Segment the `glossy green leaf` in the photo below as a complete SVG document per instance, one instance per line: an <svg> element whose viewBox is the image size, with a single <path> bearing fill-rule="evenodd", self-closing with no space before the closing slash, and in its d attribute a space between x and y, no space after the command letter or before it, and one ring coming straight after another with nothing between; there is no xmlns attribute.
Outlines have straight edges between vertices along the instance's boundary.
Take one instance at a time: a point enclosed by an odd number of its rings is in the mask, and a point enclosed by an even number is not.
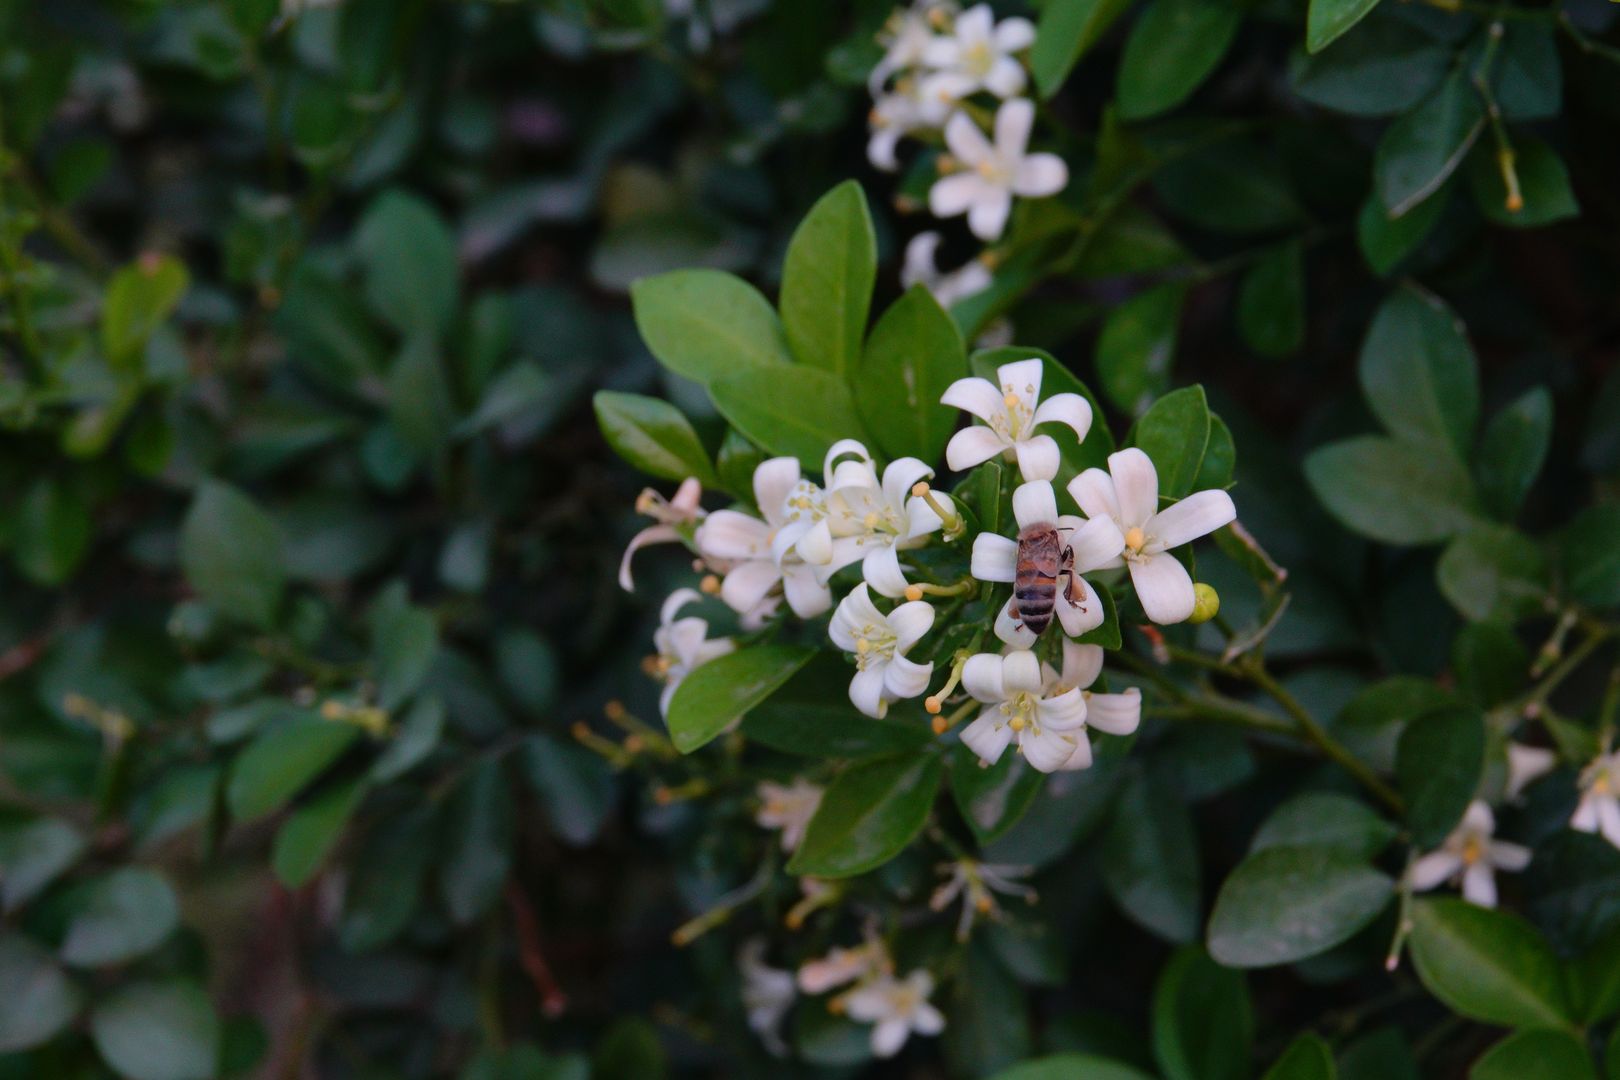
<svg viewBox="0 0 1620 1080"><path fill-rule="evenodd" d="M1303 212L1290 178L1278 158L1267 146L1247 137L1230 137L1194 153L1169 160L1153 174L1152 186L1174 215L1198 227L1222 235L1247 235L1279 231L1299 222Z"/></svg>
<svg viewBox="0 0 1620 1080"><path fill-rule="evenodd" d="M1277 808L1262 823L1250 841L1250 854L1272 847L1306 847L1337 850L1368 860L1378 854L1395 838L1397 828L1364 803L1348 796L1329 792L1309 792L1294 797Z"/></svg>
<svg viewBox="0 0 1620 1080"><path fill-rule="evenodd" d="M1062 1053L1024 1062L996 1073L991 1080L1095 1080L1151 1080L1150 1076L1131 1065L1086 1053Z"/></svg>
<svg viewBox="0 0 1620 1080"><path fill-rule="evenodd" d="M420 902L423 880L438 854L431 815L427 807L418 807L378 823L359 846L351 865L348 885L343 897L343 914L337 931L344 949L357 952L376 948L396 938L406 927Z"/></svg>
<svg viewBox="0 0 1620 1080"><path fill-rule="evenodd" d="M90 1020L91 1035L101 1056L124 1080L206 1080L215 1076L221 1038L220 1022L204 989L188 979L178 978L125 985L94 1008Z"/></svg>
<svg viewBox="0 0 1620 1080"><path fill-rule="evenodd" d="M179 905L174 891L166 879L154 871L128 865L87 883L73 895L75 912L69 921L59 952L63 962L78 967L96 967L122 963L152 951L170 935L179 923Z"/></svg>
<svg viewBox="0 0 1620 1080"><path fill-rule="evenodd" d="M0 907L8 913L16 910L42 891L75 863L88 845L84 836L69 823L56 818L41 818L0 826Z"/></svg>
<svg viewBox="0 0 1620 1080"><path fill-rule="evenodd" d="M1459 320L1440 300L1408 288L1392 293L1377 312L1362 347L1358 369L1361 386L1371 408L1392 435L1416 443L1436 443L1465 461L1471 448L1479 414L1480 393L1477 361Z"/></svg>
<svg viewBox="0 0 1620 1080"><path fill-rule="evenodd" d="M1184 102L1217 67L1232 42L1241 21L1241 11L1224 0L1151 0L1128 36L1120 63L1115 103L1123 120L1149 119Z"/></svg>
<svg viewBox="0 0 1620 1080"><path fill-rule="evenodd" d="M925 288L917 284L895 301L880 317L866 343L854 385L858 411L881 453L892 459L911 456L930 464L940 461L961 413L939 402L948 386L969 374L965 348L957 325Z"/></svg>
<svg viewBox="0 0 1620 1080"><path fill-rule="evenodd" d="M610 446L632 466L650 475L674 481L695 477L706 486L714 486L716 479L709 457L688 420L676 407L661 399L611 391L598 391L593 400L597 421Z"/></svg>
<svg viewBox="0 0 1620 1080"><path fill-rule="evenodd" d="M44 586L60 585L72 577L89 551L94 532L91 510L82 492L50 476L41 476L31 484L16 511L11 533L12 553L19 571L29 580Z"/></svg>
<svg viewBox="0 0 1620 1080"><path fill-rule="evenodd" d="M43 1044L67 1027L77 1015L82 1003L82 994L57 965L47 951L19 933L8 932L0 936L0 1003L0 1053L9 1054Z"/></svg>
<svg viewBox="0 0 1620 1080"><path fill-rule="evenodd" d="M1409 721L1398 742L1396 762L1396 780L1406 803L1407 817L1414 843L1424 850L1437 847L1456 825L1477 792L1484 769L1485 729L1479 710L1452 706Z"/></svg>
<svg viewBox="0 0 1620 1080"><path fill-rule="evenodd" d="M1601 504L1582 511L1563 531L1558 544L1563 579L1571 595L1582 602L1595 607L1609 607L1620 603L1620 504Z"/></svg>
<svg viewBox="0 0 1620 1080"><path fill-rule="evenodd" d="M422 336L430 340L442 338L454 318L458 295L456 253L453 235L438 213L420 198L399 189L383 193L369 206L355 233L355 248L364 272L365 296L375 314L404 336Z"/></svg>
<svg viewBox="0 0 1620 1080"><path fill-rule="evenodd" d="M1394 122L1384 133L1378 146L1373 169L1377 191L1384 208L1398 217L1432 195L1458 167L1484 127L1484 108L1464 66L1458 66L1421 105Z"/></svg>
<svg viewBox="0 0 1620 1080"><path fill-rule="evenodd" d="M1331 514L1357 533L1389 544L1406 545L1430 544L1445 540L1474 521L1475 498L1470 477L1450 453L1435 448L1377 436L1363 436L1328 445L1311 453L1305 460L1305 473L1315 494Z"/></svg>
<svg viewBox="0 0 1620 1080"><path fill-rule="evenodd" d="M289 888L299 888L311 880L341 839L348 821L363 799L367 789L363 778L356 778L330 785L291 813L277 832L271 854L271 865L278 879Z"/></svg>
<svg viewBox="0 0 1620 1080"><path fill-rule="evenodd" d="M952 752L949 763L950 786L957 806L980 844L990 844L1015 826L1040 791L1045 776L1027 764L1020 754L1005 754L993 765L981 768L978 756L960 743Z"/></svg>
<svg viewBox="0 0 1620 1080"><path fill-rule="evenodd" d="M664 366L675 373L706 384L720 376L759 366L773 367L792 362L782 324L769 302L750 284L721 270L675 270L638 281L630 289L636 324L648 348Z"/></svg>
<svg viewBox="0 0 1620 1080"><path fill-rule="evenodd" d="M1468 1073L1469 1080L1522 1080L1532 1076L1542 1080L1597 1080L1597 1074L1584 1042L1567 1032L1555 1030L1527 1030L1514 1033L1494 1045L1475 1061Z"/></svg>
<svg viewBox="0 0 1620 1080"><path fill-rule="evenodd" d="M374 781L386 782L404 775L427 757L440 743L445 722L445 707L442 700L433 695L424 695L417 698L406 713L398 719L390 738L372 765L369 774Z"/></svg>
<svg viewBox="0 0 1620 1080"><path fill-rule="evenodd" d="M1235 967L1268 967L1312 957L1346 940L1374 919L1387 905L1395 891L1392 879L1367 864L1366 857L1344 846L1267 846L1246 857L1223 883L1207 931L1209 951L1220 963Z"/></svg>
<svg viewBox="0 0 1620 1080"><path fill-rule="evenodd" d="M941 758L932 754L910 754L852 764L840 772L826 791L801 844L787 866L790 874L827 878L849 877L872 870L898 855L924 827L943 776Z"/></svg>
<svg viewBox="0 0 1620 1080"><path fill-rule="evenodd" d="M180 564L190 584L217 612L259 627L269 626L274 620L281 598L286 576L283 536L274 520L252 500L235 488L216 481L206 481L198 490L180 530Z"/></svg>
<svg viewBox="0 0 1620 1080"><path fill-rule="evenodd" d="M779 306L789 347L798 361L847 378L859 361L876 273L876 241L864 194L858 182L849 180L832 189L814 205L793 234L785 256Z"/></svg>
<svg viewBox="0 0 1620 1080"><path fill-rule="evenodd" d="M1337 1070L1330 1048L1324 1040L1313 1034L1305 1034L1296 1038L1265 1074L1262 1080L1336 1080Z"/></svg>
<svg viewBox="0 0 1620 1080"><path fill-rule="evenodd" d="M858 712L850 702L847 691L850 668L842 657L821 652L796 672L782 687L748 711L741 730L752 740L779 751L822 759L857 759L921 751L934 737L926 726L894 719L873 719Z"/></svg>
<svg viewBox="0 0 1620 1080"><path fill-rule="evenodd" d="M1182 498L1191 491L1193 482L1200 473L1210 436L1211 418L1202 386L1191 386L1174 391L1158 399L1149 410L1140 417L1133 429L1133 443L1151 458L1157 470L1160 498Z"/></svg>
<svg viewBox="0 0 1620 1080"><path fill-rule="evenodd" d="M1336 111L1359 116L1389 116L1406 112L1426 97L1443 78L1451 59L1450 50L1407 20L1381 13L1360 23L1326 49L1312 53L1298 51L1290 58L1289 75L1294 92L1306 101Z"/></svg>
<svg viewBox="0 0 1620 1080"><path fill-rule="evenodd" d="M1102 838L1100 867L1108 890L1126 916L1167 941L1181 943L1196 940L1200 923L1201 876L1193 824L1188 808L1162 781L1140 772L1127 781L1116 802L1112 818Z"/></svg>
<svg viewBox="0 0 1620 1080"><path fill-rule="evenodd" d="M1168 389L1186 285L1174 282L1143 290L1111 310L1105 319L1097 341L1095 360L1100 386L1112 404L1131 415L1138 415Z"/></svg>
<svg viewBox="0 0 1620 1080"><path fill-rule="evenodd" d="M1308 50L1313 53L1321 51L1367 16L1377 6L1378 0L1310 0L1307 15L1306 44Z"/></svg>
<svg viewBox="0 0 1620 1080"><path fill-rule="evenodd" d="M1305 282L1302 246L1295 241L1278 246L1264 256L1244 275L1239 290L1237 316L1238 327L1248 345L1259 354L1270 357L1282 357L1297 351L1303 343L1305 332Z"/></svg>
<svg viewBox="0 0 1620 1080"><path fill-rule="evenodd" d="M303 789L339 757L361 735L358 726L342 721L331 721L308 715L300 716L261 732L233 763L226 790L227 803L234 818L248 820L276 810Z"/></svg>
<svg viewBox="0 0 1620 1080"><path fill-rule="evenodd" d="M1514 169L1519 191L1519 205L1514 208L1495 152L1479 147L1471 154L1467 175L1475 203L1486 217L1496 224L1519 228L1539 227L1576 217L1580 212L1565 163L1556 150L1540 139L1527 136L1514 138Z"/></svg>
<svg viewBox="0 0 1620 1080"><path fill-rule="evenodd" d="M1459 534L1445 549L1437 566L1437 579L1442 593L1464 617L1477 621L1492 619L1505 622L1542 610L1547 593L1544 558L1532 540L1513 529L1480 523Z"/></svg>
<svg viewBox="0 0 1620 1080"><path fill-rule="evenodd" d="M1528 391L1498 412L1485 427L1475 463L1475 471L1482 503L1489 512L1504 520L1511 520L1519 510L1547 459L1553 428L1553 404L1551 395L1545 387L1538 386Z"/></svg>
<svg viewBox="0 0 1620 1080"><path fill-rule="evenodd" d="M172 313L188 287L189 275L185 266L174 257L152 255L119 270L108 283L101 319L102 348L112 366L128 370L138 368L142 350L153 333Z"/></svg>
<svg viewBox="0 0 1620 1080"><path fill-rule="evenodd" d="M683 753L689 753L708 743L778 689L812 658L814 650L790 645L760 645L744 648L705 663L683 679L672 698L666 720L674 745Z"/></svg>
<svg viewBox="0 0 1620 1080"><path fill-rule="evenodd" d="M1511 1027L1563 1027L1568 1023L1569 1009L1558 962L1535 930L1515 915L1475 906L1457 898L1419 900L1413 908L1414 929L1410 940L1413 963L1425 987L1450 1008L1471 1020Z"/></svg>
<svg viewBox="0 0 1620 1080"><path fill-rule="evenodd" d="M1049 98L1057 92L1080 59L1130 6L1128 0L1051 0L1042 8L1035 41L1030 51L1029 63L1041 96Z"/></svg>
<svg viewBox="0 0 1620 1080"><path fill-rule="evenodd" d="M1420 247L1441 217L1449 202L1449 189L1444 189L1398 216L1391 216L1375 196L1369 196L1357 217L1357 236L1359 246L1370 267L1381 276L1388 276Z"/></svg>
<svg viewBox="0 0 1620 1080"><path fill-rule="evenodd" d="M1219 965L1200 948L1191 946L1177 951L1162 970L1153 995L1153 1054L1166 1080L1245 1080L1249 1077L1254 1029L1253 1011L1244 975Z"/></svg>
<svg viewBox="0 0 1620 1080"><path fill-rule="evenodd" d="M781 368L753 368L719 376L709 386L717 409L743 436L772 453L797 457L806 462L820 462L831 444L845 437L869 441L858 415L849 385L832 372L814 367L799 365Z"/></svg>

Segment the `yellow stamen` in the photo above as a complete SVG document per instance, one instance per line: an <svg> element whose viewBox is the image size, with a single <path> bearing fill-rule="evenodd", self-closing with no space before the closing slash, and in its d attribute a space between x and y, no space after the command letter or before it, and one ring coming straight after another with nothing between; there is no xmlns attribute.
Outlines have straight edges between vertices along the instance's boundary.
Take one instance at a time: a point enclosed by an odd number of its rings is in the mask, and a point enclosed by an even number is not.
<svg viewBox="0 0 1620 1080"><path fill-rule="evenodd" d="M1124 538L1126 547L1134 551L1139 551L1146 541L1146 536L1141 526L1132 526L1126 532Z"/></svg>
<svg viewBox="0 0 1620 1080"><path fill-rule="evenodd" d="M699 584L700 591L709 595L717 595L721 590L721 582L718 576L713 574L708 574L703 577Z"/></svg>

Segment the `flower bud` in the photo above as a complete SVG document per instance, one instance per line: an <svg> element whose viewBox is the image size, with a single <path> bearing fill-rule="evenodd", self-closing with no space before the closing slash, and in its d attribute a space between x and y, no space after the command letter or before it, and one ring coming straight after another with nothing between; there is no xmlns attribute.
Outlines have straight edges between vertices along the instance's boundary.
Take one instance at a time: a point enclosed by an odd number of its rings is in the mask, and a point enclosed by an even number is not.
<svg viewBox="0 0 1620 1080"><path fill-rule="evenodd" d="M1195 601L1193 612L1188 621L1193 624L1200 624L1208 621L1216 616L1220 607L1220 599L1216 590L1210 585L1201 582L1194 585Z"/></svg>

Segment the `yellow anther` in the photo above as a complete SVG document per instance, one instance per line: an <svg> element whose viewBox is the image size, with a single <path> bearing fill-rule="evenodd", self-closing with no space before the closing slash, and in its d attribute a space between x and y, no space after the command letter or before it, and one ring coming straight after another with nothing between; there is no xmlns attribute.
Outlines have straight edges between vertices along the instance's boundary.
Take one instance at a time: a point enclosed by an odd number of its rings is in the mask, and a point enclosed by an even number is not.
<svg viewBox="0 0 1620 1080"><path fill-rule="evenodd" d="M925 711L930 714L936 716L942 712L943 704L939 698L934 696L930 696L925 699L924 703ZM936 733L941 733L943 730L943 719L936 722Z"/></svg>
<svg viewBox="0 0 1620 1080"><path fill-rule="evenodd" d="M721 590L721 582L718 576L714 574L708 574L703 577L700 582L699 587L702 592L709 595L717 595Z"/></svg>
<svg viewBox="0 0 1620 1080"><path fill-rule="evenodd" d="M322 705L320 711L322 718L332 721L342 719L346 714L348 710L342 703L336 700L327 700Z"/></svg>
<svg viewBox="0 0 1620 1080"><path fill-rule="evenodd" d="M924 594L922 589L914 583L907 586L904 593L905 599L909 601L917 601L921 600Z"/></svg>
<svg viewBox="0 0 1620 1080"><path fill-rule="evenodd" d="M1132 526L1125 533L1124 538L1126 547L1134 551L1140 550L1147 540L1143 529L1139 526Z"/></svg>
<svg viewBox="0 0 1620 1080"><path fill-rule="evenodd" d="M948 175L956 171L959 166L955 158L948 154L941 154L936 157L935 162L937 171L942 175Z"/></svg>
<svg viewBox="0 0 1620 1080"><path fill-rule="evenodd" d="M862 637L856 641L856 652L860 655L865 655L871 651L871 642L866 638Z"/></svg>
<svg viewBox="0 0 1620 1080"><path fill-rule="evenodd" d="M920 497L924 496L930 489L929 484L925 481L919 480L912 486L911 493L913 496Z"/></svg>
<svg viewBox="0 0 1620 1080"><path fill-rule="evenodd" d="M1004 405L1010 409L1016 407L1019 403L1019 398L1016 393L1009 391L1004 397Z"/></svg>
<svg viewBox="0 0 1620 1080"><path fill-rule="evenodd" d="M990 914L994 909L994 902L989 895L980 895L975 902L975 906L979 914L984 915Z"/></svg>
<svg viewBox="0 0 1620 1080"><path fill-rule="evenodd" d="M1466 839L1460 856L1466 865L1472 865L1480 860L1484 853L1484 845L1478 837L1471 836Z"/></svg>
<svg viewBox="0 0 1620 1080"><path fill-rule="evenodd" d="M1016 716L1009 722L1009 726L1016 732L1021 732L1026 726L1026 722L1023 716Z"/></svg>
<svg viewBox="0 0 1620 1080"><path fill-rule="evenodd" d="M944 717L935 715L931 722L932 731L936 735L943 735L947 729L948 725Z"/></svg>
<svg viewBox="0 0 1620 1080"><path fill-rule="evenodd" d="M636 754L640 752L644 749L645 743L641 736L633 734L626 737L623 744L626 751L632 754Z"/></svg>
<svg viewBox="0 0 1620 1080"><path fill-rule="evenodd" d="M635 503L635 508L638 513L644 515L648 514L656 504L656 500L655 493L650 489L644 489L638 496Z"/></svg>
<svg viewBox="0 0 1620 1080"><path fill-rule="evenodd" d="M874 511L869 511L862 520L865 528L870 529L875 528L879 523L881 519L878 513Z"/></svg>

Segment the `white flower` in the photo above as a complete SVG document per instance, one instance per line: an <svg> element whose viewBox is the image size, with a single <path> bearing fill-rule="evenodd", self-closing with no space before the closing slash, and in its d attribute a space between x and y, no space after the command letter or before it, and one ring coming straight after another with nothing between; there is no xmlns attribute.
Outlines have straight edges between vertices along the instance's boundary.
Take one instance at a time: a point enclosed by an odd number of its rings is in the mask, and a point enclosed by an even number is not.
<svg viewBox="0 0 1620 1080"><path fill-rule="evenodd" d="M1086 704L1085 725L1072 733L1076 746L1070 758L1060 767L1064 772L1088 768L1092 765L1092 752L1086 729L1093 728L1108 734L1121 736L1130 735L1139 727L1141 712L1141 696L1138 688L1130 687L1119 693L1093 693L1088 689L1101 673L1105 651L1099 646L1066 640L1062 644L1062 671L1055 671L1048 665L1043 665L1044 685L1049 695L1077 686Z"/></svg>
<svg viewBox="0 0 1620 1080"><path fill-rule="evenodd" d="M657 655L653 663L654 672L665 681L659 703L661 714L667 717L670 702L680 682L696 668L709 661L733 651L736 644L729 638L708 639L708 622L696 616L676 617L686 604L702 601L701 593L689 588L675 590L664 602L661 611L661 625L654 633L654 643Z"/></svg>
<svg viewBox="0 0 1620 1080"><path fill-rule="evenodd" d="M1485 802L1477 800L1469 805L1461 822L1439 849L1421 857L1410 868L1408 880L1414 891L1428 891L1449 880L1460 879L1465 899L1478 906L1493 908L1497 902L1495 870L1514 872L1523 870L1531 861L1531 852L1521 845L1493 839L1495 824L1491 809Z"/></svg>
<svg viewBox="0 0 1620 1080"><path fill-rule="evenodd" d="M890 76L922 65L929 47L936 39L935 27L942 24L958 10L956 3L924 1L907 10L897 10L890 17L876 39L886 52L869 75L868 88L876 98Z"/></svg>
<svg viewBox="0 0 1620 1080"><path fill-rule="evenodd" d="M1001 237L1010 214L1012 197L1044 197L1061 191L1068 182L1067 166L1059 156L1049 153L1025 154L1034 116L1034 105L1025 98L1005 102L996 113L993 144L965 112L955 112L945 124L945 141L959 168L933 183L928 200L934 216L945 218L968 214L969 229L982 240L993 241Z"/></svg>
<svg viewBox="0 0 1620 1080"><path fill-rule="evenodd" d="M1126 541L1122 556L1146 615L1155 623L1170 624L1184 621L1193 613L1196 593L1186 568L1168 551L1230 523L1236 516L1235 506L1226 491L1214 489L1193 493L1161 511L1158 507L1158 482L1155 467L1147 455L1136 447L1110 454L1108 472L1092 467L1070 481L1067 489L1089 519L1112 518Z"/></svg>
<svg viewBox="0 0 1620 1080"><path fill-rule="evenodd" d="M892 964L882 941L869 933L866 940L860 945L851 947L835 947L825 956L805 963L798 969L797 982L800 990L806 994L819 994L842 985L888 974Z"/></svg>
<svg viewBox="0 0 1620 1080"><path fill-rule="evenodd" d="M993 279L989 268L980 260L974 258L951 272L940 272L936 262L937 251L942 239L940 232L926 231L916 235L908 242L900 278L902 286L908 288L921 283L943 307L949 307L956 302L981 292L990 286Z"/></svg>
<svg viewBox="0 0 1620 1080"><path fill-rule="evenodd" d="M890 1058L901 1049L912 1032L927 1036L938 1035L944 1029L944 1017L928 1000L934 988L934 979L926 970L916 970L902 980L887 974L848 993L844 1001L846 1015L854 1021L874 1024L871 1040L873 1053L880 1058Z"/></svg>
<svg viewBox="0 0 1620 1080"><path fill-rule="evenodd" d="M947 880L936 889L929 901L930 909L941 912L959 895L963 895L962 910L956 930L957 941L967 941L977 916L999 917L999 909L994 897L995 892L1017 895L1033 905L1037 899L1036 890L1013 879L1029 875L1033 868L1024 866L986 864L966 858L939 867L947 872Z"/></svg>
<svg viewBox="0 0 1620 1080"><path fill-rule="evenodd" d="M1510 742L1507 747L1507 779L1505 787L1506 799L1518 800L1526 788L1536 780L1550 772L1558 765L1557 753L1549 749Z"/></svg>
<svg viewBox="0 0 1620 1080"><path fill-rule="evenodd" d="M962 670L962 686L972 697L986 705L977 718L962 731L961 740L985 762L993 765L1015 738L1028 764L1044 773L1061 769L1073 756L1077 746L1076 733L1081 732L1086 721L1086 703L1078 687L1054 687L1048 692L1040 663L1032 651L1018 650L1006 655L978 654L968 658Z"/></svg>
<svg viewBox="0 0 1620 1080"><path fill-rule="evenodd" d="M886 467L880 481L869 453L859 441L845 439L834 444L827 456L824 469L827 478L826 515L800 540L800 548L810 560L819 564L818 572L823 583L840 568L861 560L863 577L874 590L890 599L903 595L908 585L899 561L899 551L923 546L928 536L942 528L943 521L929 501L911 494L914 484L935 475L931 469L917 458L900 458ZM949 513L953 504L944 492L934 492L931 499Z"/></svg>
<svg viewBox="0 0 1620 1080"><path fill-rule="evenodd" d="M951 81L950 88L955 98L963 98L983 88L1000 98L1014 97L1024 89L1027 81L1024 68L1012 54L1030 47L1035 39L1035 27L1026 19L1012 16L996 24L989 5L980 3L956 18L951 34L934 37L924 44L924 61Z"/></svg>
<svg viewBox="0 0 1620 1080"><path fill-rule="evenodd" d="M752 938L745 944L738 957L738 966L742 979L741 996L747 1015L748 1024L771 1054L779 1057L785 1055L787 1050L780 1033L781 1024L796 999L795 979L791 971L770 967L764 962L765 942L760 938Z"/></svg>
<svg viewBox="0 0 1620 1080"><path fill-rule="evenodd" d="M939 129L957 105L955 99L944 97L926 80L907 78L899 81L894 90L877 96L868 118L870 134L867 149L868 159L875 168L889 173L899 168L896 149L900 140L913 132Z"/></svg>
<svg viewBox="0 0 1620 1080"><path fill-rule="evenodd" d="M636 503L637 512L654 519L657 523L642 530L633 537L622 558L619 573L619 583L625 591L634 591L630 568L633 554L642 547L651 544L680 541L683 537L677 526L695 524L703 519L705 513L700 505L702 490L700 482L695 478L688 478L680 484L674 497L667 501L657 492L650 488L644 489L638 497Z"/></svg>
<svg viewBox="0 0 1620 1080"><path fill-rule="evenodd" d="M756 789L762 804L755 817L756 824L764 828L781 830L780 842L783 851L793 852L802 840L809 822L819 807L823 793L822 788L802 778L795 778L791 785L782 785L763 780Z"/></svg>
<svg viewBox="0 0 1620 1080"><path fill-rule="evenodd" d="M983 421L986 426L973 425L954 433L946 448L947 465L954 471L965 471L1002 453L1015 456L1025 481L1052 480L1062 463L1058 446L1052 436L1035 433L1035 428L1048 423L1064 423L1083 441L1094 419L1089 401L1077 393L1060 393L1040 400L1044 363L1039 357L999 366L996 384L978 376L957 380L942 394L941 403L961 409Z"/></svg>
<svg viewBox="0 0 1620 1080"><path fill-rule="evenodd" d="M1581 798L1570 823L1574 829L1591 833L1600 833L1613 845L1620 849L1620 752L1602 753L1581 772L1580 780Z"/></svg>
<svg viewBox="0 0 1620 1080"><path fill-rule="evenodd" d="M1060 547L1073 551L1073 579L1060 575L1056 584L1055 614L1066 635L1079 636L1103 623L1104 611L1095 591L1079 575L1105 566L1116 565L1125 543L1117 526L1107 517L1085 521L1073 515L1058 515L1053 486L1045 480L1021 484L1013 493L1014 516L1019 530L1044 524L1058 529ZM1017 541L991 533L980 533L975 539L970 565L971 574L980 580L1005 583L1015 581L1018 547ZM1031 648L1038 636L1012 614L1016 596L996 615L995 632L1003 642L1022 648Z"/></svg>
<svg viewBox="0 0 1620 1080"><path fill-rule="evenodd" d="M883 718L890 702L915 697L926 691L934 663L916 663L903 655L931 629L936 614L930 604L921 600L902 603L886 616L877 609L870 598L867 584L863 582L850 592L837 607L829 626L829 636L840 649L855 654L857 671L850 684L849 695L854 706L872 718Z"/></svg>
<svg viewBox="0 0 1620 1080"><path fill-rule="evenodd" d="M802 618L811 618L831 608L831 594L806 560L799 543L826 515L826 495L814 484L801 478L798 460L783 456L760 463L753 477L756 500L765 520L732 509L710 513L698 529L694 540L704 557L732 564L722 583L721 598L738 613L757 611L780 581L791 609Z"/></svg>

